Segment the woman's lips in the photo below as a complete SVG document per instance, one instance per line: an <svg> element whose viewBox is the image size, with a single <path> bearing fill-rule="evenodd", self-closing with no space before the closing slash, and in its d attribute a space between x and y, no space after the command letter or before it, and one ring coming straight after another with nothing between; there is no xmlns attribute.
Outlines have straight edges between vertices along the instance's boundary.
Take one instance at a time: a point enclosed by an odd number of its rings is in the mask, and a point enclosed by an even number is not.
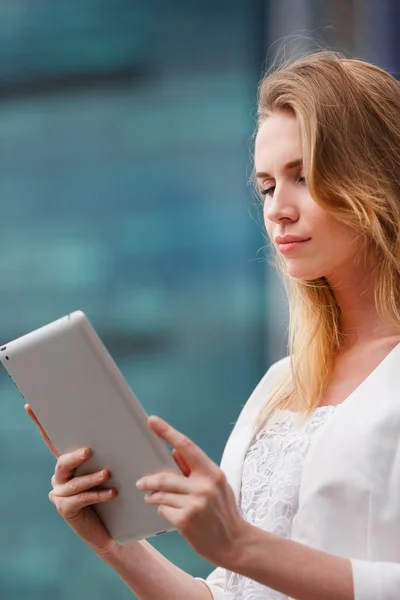
<svg viewBox="0 0 400 600"><path fill-rule="evenodd" d="M284 254L294 251L298 249L309 241L310 241L311 238L307 240L293 242L283 243L279 243L278 246L279 251Z"/></svg>

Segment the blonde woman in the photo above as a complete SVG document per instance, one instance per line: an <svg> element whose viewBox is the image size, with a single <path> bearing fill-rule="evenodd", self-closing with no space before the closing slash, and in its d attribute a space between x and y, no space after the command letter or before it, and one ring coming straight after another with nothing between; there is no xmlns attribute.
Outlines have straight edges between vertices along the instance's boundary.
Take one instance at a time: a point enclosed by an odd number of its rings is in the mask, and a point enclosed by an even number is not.
<svg viewBox="0 0 400 600"><path fill-rule="evenodd" d="M154 493L147 498L181 533L198 554L217 567L205 581L194 578L173 565L144 540L125 547L116 545L91 511L90 505L111 500L117 491L90 491L100 481L107 481L107 472L76 478L73 470L88 458L89 449L58 457L50 498L69 525L118 574L141 600L363 600L399 600L400 592L400 84L387 73L365 62L345 59L333 53L317 53L273 70L261 81L255 147L255 177L263 200L265 224L277 259L277 265L287 285L290 304L290 355L270 368L245 405L227 443L220 469L191 441L156 416L149 419L149 426L172 446L183 475L166 474L144 477L137 486ZM42 430L48 446L56 452Z"/></svg>

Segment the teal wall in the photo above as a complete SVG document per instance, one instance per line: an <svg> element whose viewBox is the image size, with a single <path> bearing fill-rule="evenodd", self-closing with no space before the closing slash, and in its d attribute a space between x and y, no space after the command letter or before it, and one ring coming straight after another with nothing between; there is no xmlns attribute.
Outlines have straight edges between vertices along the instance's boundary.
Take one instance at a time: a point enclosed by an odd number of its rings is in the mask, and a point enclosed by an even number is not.
<svg viewBox="0 0 400 600"><path fill-rule="evenodd" d="M254 126L256 89L262 62L263 2L240 0L198 2L153 0L1 0L0 5L0 187L1 233L0 278L0 342L4 343L80 307L89 316L147 411L162 415L193 438L217 461L239 410L267 367L268 358L265 354L265 266L258 251L264 244L258 213L248 186L250 137ZM86 548L66 526L47 497L55 463L23 409L23 402L2 369L0 376L0 452L2 468L2 493L0 499L0 600L99 600L133 598L116 575ZM211 570L175 532L154 542L169 559L195 575L204 576Z"/></svg>

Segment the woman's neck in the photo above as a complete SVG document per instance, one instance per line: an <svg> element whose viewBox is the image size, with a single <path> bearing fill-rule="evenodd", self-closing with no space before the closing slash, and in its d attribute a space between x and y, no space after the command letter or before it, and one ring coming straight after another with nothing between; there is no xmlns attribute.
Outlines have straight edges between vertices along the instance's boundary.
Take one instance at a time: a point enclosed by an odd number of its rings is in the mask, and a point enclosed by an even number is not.
<svg viewBox="0 0 400 600"><path fill-rule="evenodd" d="M374 281L372 272L364 273L357 264L358 270L354 268L344 277L329 281L340 309L341 315L341 334L343 342L343 349L350 349L354 347L364 346L376 341L400 337L400 325L396 328L384 322L378 313L375 302Z"/></svg>

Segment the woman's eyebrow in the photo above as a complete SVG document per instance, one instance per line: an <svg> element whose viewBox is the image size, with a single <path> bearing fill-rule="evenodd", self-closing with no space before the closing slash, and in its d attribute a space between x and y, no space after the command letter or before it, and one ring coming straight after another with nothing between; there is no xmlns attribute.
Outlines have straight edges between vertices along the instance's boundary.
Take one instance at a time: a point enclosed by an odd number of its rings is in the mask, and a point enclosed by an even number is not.
<svg viewBox="0 0 400 600"><path fill-rule="evenodd" d="M284 170L288 170L292 169L296 167L300 167L304 164L302 159L297 159L293 161L291 161L285 165L284 166ZM257 172L256 175L257 178L270 178L272 177L269 173L265 172Z"/></svg>

